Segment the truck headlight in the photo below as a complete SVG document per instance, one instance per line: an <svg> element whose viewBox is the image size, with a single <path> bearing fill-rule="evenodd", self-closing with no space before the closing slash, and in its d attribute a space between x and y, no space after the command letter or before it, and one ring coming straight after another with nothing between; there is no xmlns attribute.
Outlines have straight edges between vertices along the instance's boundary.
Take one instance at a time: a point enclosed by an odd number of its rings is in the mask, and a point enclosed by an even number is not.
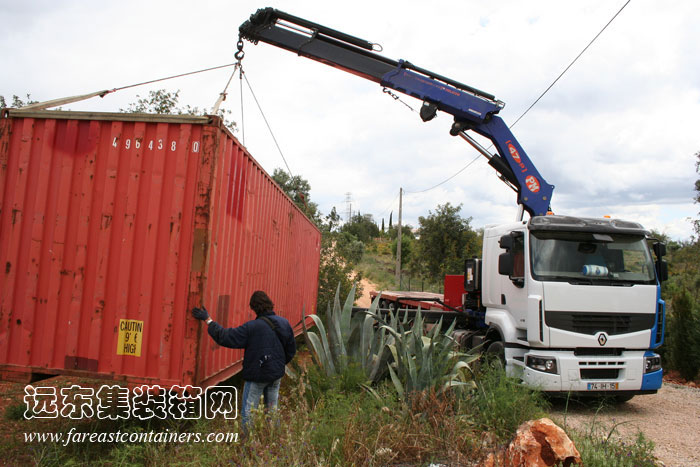
<svg viewBox="0 0 700 467"><path fill-rule="evenodd" d="M649 356L645 357L645 373L649 373L657 371L661 369L661 357L658 355Z"/></svg>
<svg viewBox="0 0 700 467"><path fill-rule="evenodd" d="M554 374L558 374L556 358L552 357L542 357L528 356L527 359L526 366L535 370L548 373Z"/></svg>

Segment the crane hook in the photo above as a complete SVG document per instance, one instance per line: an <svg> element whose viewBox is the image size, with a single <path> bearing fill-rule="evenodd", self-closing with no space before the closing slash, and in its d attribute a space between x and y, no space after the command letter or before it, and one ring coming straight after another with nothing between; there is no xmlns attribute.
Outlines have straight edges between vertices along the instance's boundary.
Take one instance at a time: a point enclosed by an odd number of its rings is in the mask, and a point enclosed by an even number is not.
<svg viewBox="0 0 700 467"><path fill-rule="evenodd" d="M244 44L242 39L239 36L239 39L237 43L237 51L234 55L234 56L240 63L244 57L245 53L243 52L243 48Z"/></svg>

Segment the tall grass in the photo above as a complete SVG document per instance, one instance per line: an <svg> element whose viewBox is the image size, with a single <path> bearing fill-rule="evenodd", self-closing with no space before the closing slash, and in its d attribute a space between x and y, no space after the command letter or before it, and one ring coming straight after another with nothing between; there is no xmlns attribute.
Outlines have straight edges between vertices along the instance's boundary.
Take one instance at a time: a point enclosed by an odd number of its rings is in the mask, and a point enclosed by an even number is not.
<svg viewBox="0 0 700 467"><path fill-rule="evenodd" d="M507 376L502 366L495 362L481 365L475 374L476 389L468 395L465 401L466 408L480 428L493 434L499 440L506 441L514 434L518 427L524 422L546 416L549 405L542 393L538 391L525 386L517 379Z"/></svg>

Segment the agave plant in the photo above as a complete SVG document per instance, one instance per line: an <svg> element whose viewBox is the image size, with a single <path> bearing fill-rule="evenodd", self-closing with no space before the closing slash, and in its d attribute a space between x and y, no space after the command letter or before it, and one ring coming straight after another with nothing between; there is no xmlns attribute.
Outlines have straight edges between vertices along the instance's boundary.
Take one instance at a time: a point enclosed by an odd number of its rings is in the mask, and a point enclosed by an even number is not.
<svg viewBox="0 0 700 467"><path fill-rule="evenodd" d="M303 321L304 334L313 352L314 359L328 376L342 374L351 363L361 365L369 383L378 382L388 371L398 394L402 397L408 393L438 386L442 391L450 387L468 385L464 370L478 357L454 352L455 342L452 336L454 323L443 333L441 320L427 335L423 335L424 319L420 309L410 327L406 313L401 319L398 313L391 313L387 321L376 312L381 295L377 296L368 311L353 315L352 309L355 295L354 286L341 308L338 287L336 291L333 309L329 304L325 325L318 315L309 315L318 331L311 331L306 326L306 314Z"/></svg>
<svg viewBox="0 0 700 467"><path fill-rule="evenodd" d="M438 386L441 391L451 387L462 386L473 386L473 382L468 382L464 370L479 356L460 353L455 351L455 342L452 337L455 321L451 324L445 332L441 332L442 328L442 318L427 335L423 335L424 321L420 308L410 329L406 330L405 322L398 322L398 327L387 325L382 326L395 340L395 344L390 346L394 361L388 368L393 383L400 397L404 397L406 394Z"/></svg>
<svg viewBox="0 0 700 467"><path fill-rule="evenodd" d="M341 373L347 369L348 364L355 363L361 365L369 382L376 382L386 373L391 353L387 345L393 344L393 338L381 327L375 326L377 309L379 297L374 300L368 312L353 315L352 310L355 294L355 286L351 290L342 307L340 305L338 285L335 296L333 309L329 305L326 317L326 324L316 315L309 315L317 328L317 332L311 331L306 327L306 315L303 321L304 331L307 341L312 349L314 358L319 366L324 369L326 375L330 376Z"/></svg>

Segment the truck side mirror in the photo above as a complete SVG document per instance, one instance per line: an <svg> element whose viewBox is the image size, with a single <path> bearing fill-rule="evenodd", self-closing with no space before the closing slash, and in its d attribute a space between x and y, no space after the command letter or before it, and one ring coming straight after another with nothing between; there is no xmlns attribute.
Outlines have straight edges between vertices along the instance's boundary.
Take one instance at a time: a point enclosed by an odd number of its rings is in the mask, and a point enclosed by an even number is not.
<svg viewBox="0 0 700 467"><path fill-rule="evenodd" d="M666 247L665 243L657 242L653 244L653 250L657 258L657 259L661 259L662 257L666 255Z"/></svg>
<svg viewBox="0 0 700 467"><path fill-rule="evenodd" d="M667 281L669 276L668 271L668 265L666 261L664 260L658 260L656 263L656 269L657 275L659 282L662 282Z"/></svg>
<svg viewBox="0 0 700 467"><path fill-rule="evenodd" d="M499 239L499 244L500 248L508 250L512 249L514 243L514 239L512 235L508 234L503 236Z"/></svg>
<svg viewBox="0 0 700 467"><path fill-rule="evenodd" d="M499 255L498 266L498 271L500 275L512 276L514 268L514 261L513 254L509 251L510 252L503 253Z"/></svg>

